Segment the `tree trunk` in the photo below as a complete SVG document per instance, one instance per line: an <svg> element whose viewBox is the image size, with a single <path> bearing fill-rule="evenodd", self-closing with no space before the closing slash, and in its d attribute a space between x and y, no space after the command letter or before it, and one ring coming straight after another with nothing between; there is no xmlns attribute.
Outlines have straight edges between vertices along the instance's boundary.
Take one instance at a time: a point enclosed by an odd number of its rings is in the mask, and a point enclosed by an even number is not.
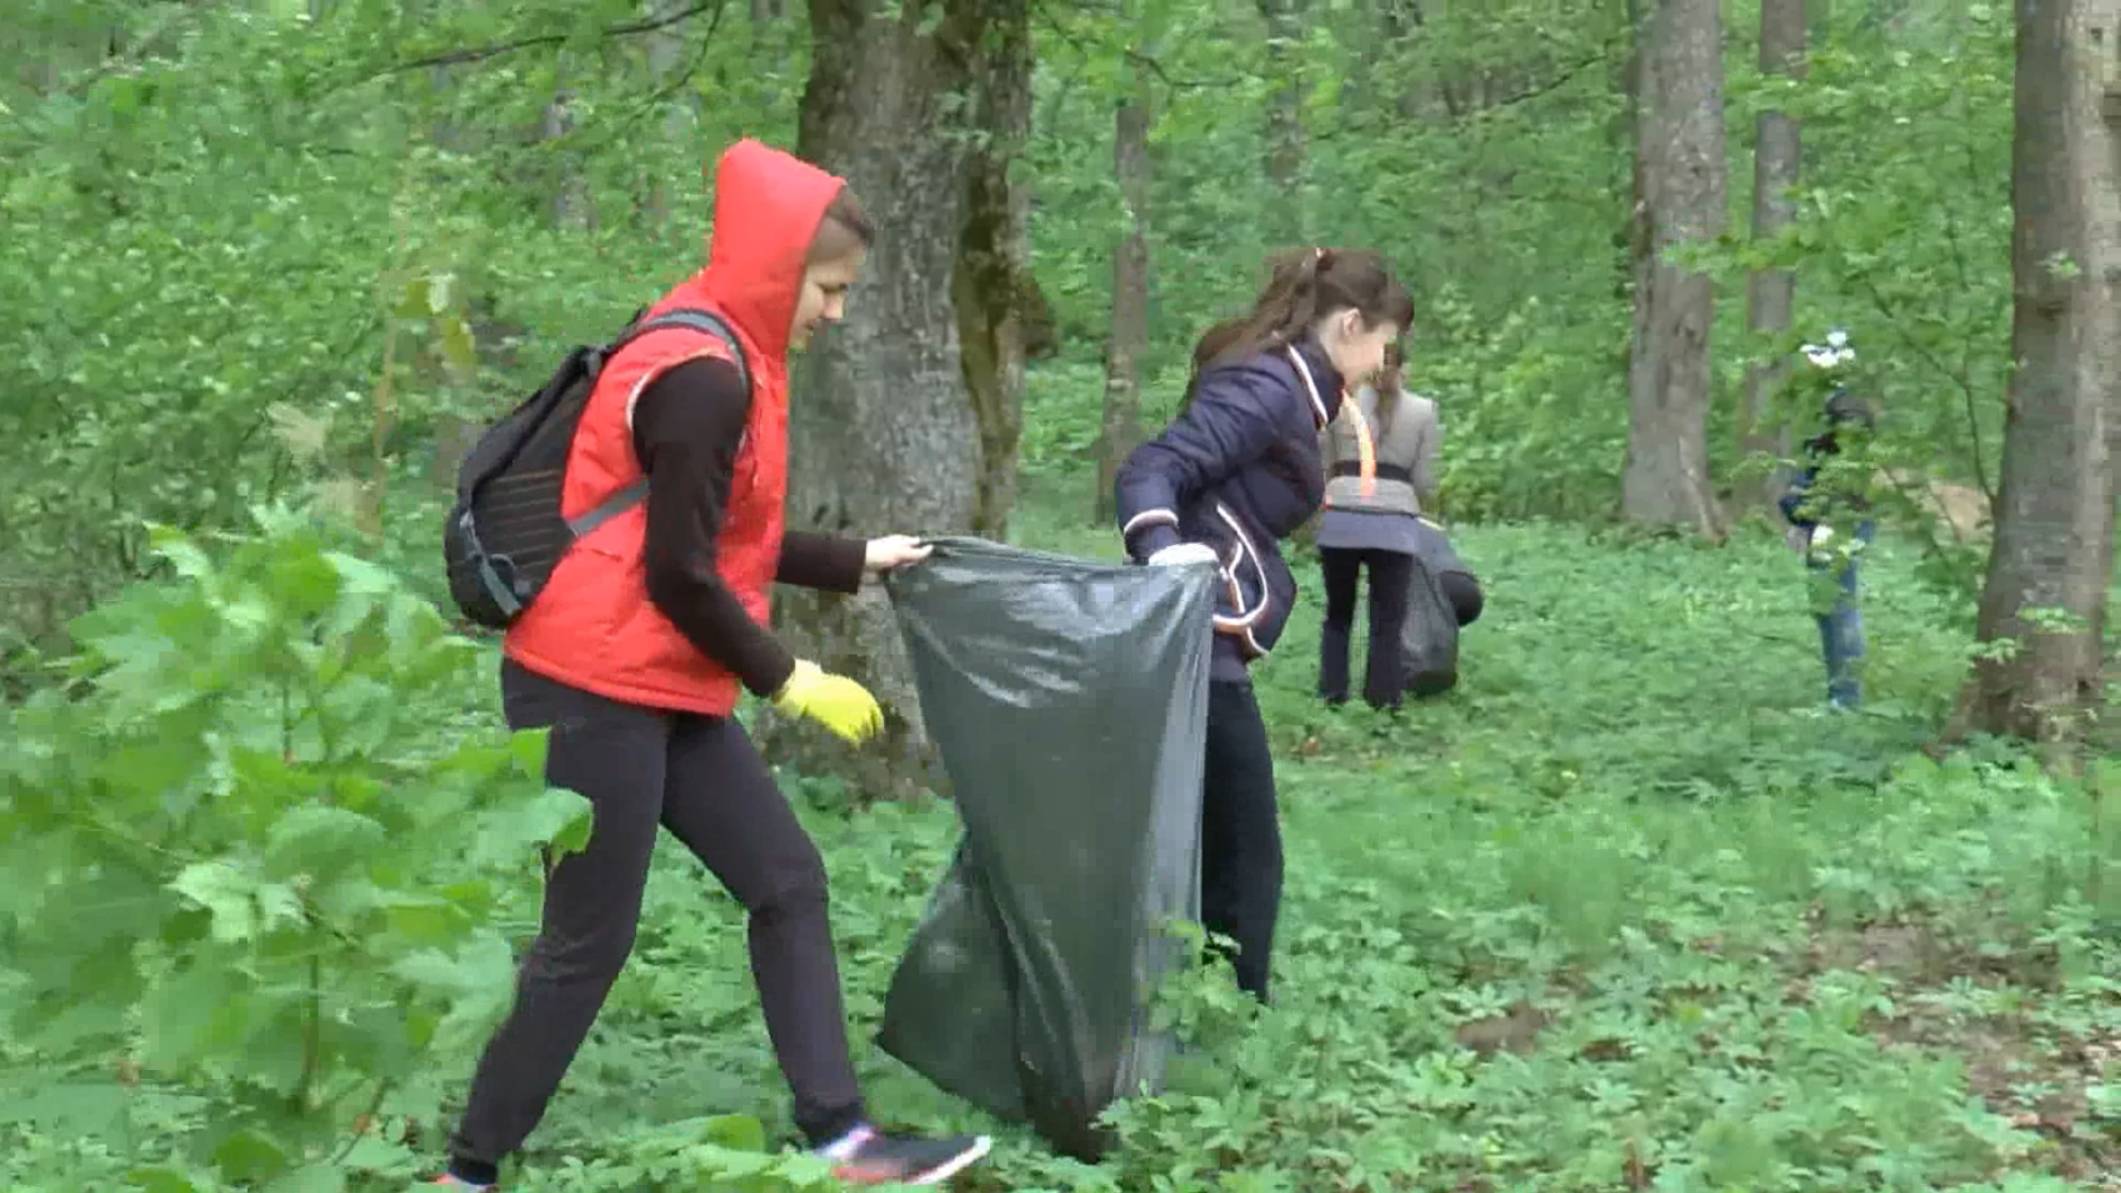
<svg viewBox="0 0 2121 1193"><path fill-rule="evenodd" d="M661 121L663 138L670 145L684 144L697 122L699 99L696 90L682 86L681 73L687 66L687 34L690 21L681 21L651 30L644 38L650 76L665 109ZM659 234L668 227L681 197L697 195L696 185L677 186L666 171L656 169L648 183L645 210L652 229ZM684 0L644 0L643 17L654 21L678 12Z"/></svg>
<svg viewBox="0 0 2121 1193"><path fill-rule="evenodd" d="M2013 360L1995 537L1979 611L1978 638L2001 648L1977 662L1963 708L1973 728L2061 745L2075 738L2101 695L2101 642L2113 552L2115 484L2112 463L2121 380L2121 112L2102 110L2105 89L2121 82L2121 0L2018 0L2013 155Z"/></svg>
<svg viewBox="0 0 2121 1193"><path fill-rule="evenodd" d="M1766 110L1757 117L1752 235L1758 240L1770 240L1795 220L1795 207L1789 193L1799 180L1801 169L1801 141L1798 121L1781 110ZM1774 396L1789 377L1788 352L1777 352L1771 359L1749 366L1738 422L1740 448L1747 457L1769 456L1779 460L1790 454L1787 429L1765 427ZM1807 40L1805 0L1762 0L1759 63L1764 75L1804 78ZM1757 337L1775 337L1789 332L1795 289L1795 274L1786 268L1756 271L1748 281L1748 328ZM1739 494L1742 507L1771 507L1779 475L1761 472L1745 483Z"/></svg>
<svg viewBox="0 0 2121 1193"><path fill-rule="evenodd" d="M1709 277L1669 262L1671 248L1715 237L1723 229L1727 194L1718 0L1656 0L1649 5L1639 66L1641 112L1638 117L1634 332L1630 376L1631 412L1623 490L1623 513L1630 521L1652 525L1691 526L1712 537L1722 532L1707 471L1706 422L1710 396L1710 337L1714 292Z"/></svg>
<svg viewBox="0 0 2121 1193"><path fill-rule="evenodd" d="M965 382L970 394L980 440L978 486L973 528L984 537L1003 539L1015 500L1026 357L1025 294L1036 289L1029 270L1028 204L1009 174L1029 135L1033 62L1029 20L1001 20L982 32L976 25L971 33L984 56L975 70L968 117L983 135L972 137L967 167L966 208L953 284ZM1011 5L959 1L982 21L995 20L994 11Z"/></svg>
<svg viewBox="0 0 2121 1193"><path fill-rule="evenodd" d="M1307 0L1257 0L1267 31L1266 66L1267 80L1275 86L1267 106L1264 168L1269 189L1267 217L1269 238L1284 246L1308 240L1303 184L1307 157L1303 107L1306 91L1304 73L1301 68L1305 52Z"/></svg>
<svg viewBox="0 0 2121 1193"><path fill-rule="evenodd" d="M1009 359L1006 309L961 313L958 300L969 293L992 301L992 280L966 281L959 260L1011 243L1011 217L995 215L997 194L1021 129L982 129L973 122L1020 120L1029 71L1028 7L1024 0L909 0L887 10L871 0L810 0L812 66L800 111L798 153L846 177L880 229L843 323L822 333L797 372L791 406L790 526L856 534L968 532L981 522L983 434L974 394L1008 394L1021 365ZM904 650L880 588L853 599L783 590L777 627L797 653L867 681L890 713L885 740L852 756L820 734L767 717L761 733L778 759L802 769L834 770L870 797L897 794L937 781ZM982 276L997 268L991 261L965 267ZM988 341L967 345L968 326Z"/></svg>
<svg viewBox="0 0 2121 1193"><path fill-rule="evenodd" d="M554 181L550 208L555 226L570 230L594 230L595 214L587 182L582 173L579 155L562 144L551 149L551 168ZM550 142L561 142L574 128L574 92L562 86L544 110L541 125L541 139Z"/></svg>
<svg viewBox="0 0 2121 1193"><path fill-rule="evenodd" d="M1152 169L1148 149L1152 96L1143 66L1132 65L1132 93L1115 108L1114 168L1128 224L1113 248L1112 300L1101 432L1096 446L1097 472L1094 512L1096 524L1109 525L1116 515L1114 488L1119 467L1144 437L1140 421L1141 369L1148 350L1149 206Z"/></svg>
<svg viewBox="0 0 2121 1193"><path fill-rule="evenodd" d="M1409 43L1423 31L1427 19L1422 0L1389 0L1380 7L1380 50L1401 47ZM1395 94L1393 110L1402 119L1416 119L1425 109L1424 97L1428 94L1429 85L1411 71L1394 80ZM1403 54L1393 56L1395 61L1406 61Z"/></svg>

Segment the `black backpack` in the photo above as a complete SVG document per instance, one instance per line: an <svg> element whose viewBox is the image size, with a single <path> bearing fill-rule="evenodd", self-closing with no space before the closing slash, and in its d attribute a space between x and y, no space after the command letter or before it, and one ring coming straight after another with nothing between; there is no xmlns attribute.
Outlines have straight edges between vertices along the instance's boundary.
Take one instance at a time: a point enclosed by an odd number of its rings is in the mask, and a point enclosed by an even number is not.
<svg viewBox="0 0 2121 1193"><path fill-rule="evenodd" d="M455 501L445 525L443 548L451 596L465 617L480 626L505 629L531 604L572 542L643 501L649 489L645 476L572 520L561 515L565 468L576 429L603 366L635 338L654 330L679 326L712 335L725 343L748 390L750 377L738 339L720 317L700 309L678 309L630 325L608 346L576 346L541 388L484 431L459 467Z"/></svg>

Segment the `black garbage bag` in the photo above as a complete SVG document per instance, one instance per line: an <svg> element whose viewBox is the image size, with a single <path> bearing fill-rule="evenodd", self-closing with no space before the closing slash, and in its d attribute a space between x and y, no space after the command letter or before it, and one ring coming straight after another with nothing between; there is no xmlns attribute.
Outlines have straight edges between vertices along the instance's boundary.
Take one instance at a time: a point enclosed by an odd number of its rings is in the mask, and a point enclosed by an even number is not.
<svg viewBox="0 0 2121 1193"><path fill-rule="evenodd" d="M1457 683L1459 624L1457 615L1428 560L1417 554L1410 570L1406 619L1401 630L1401 647L1408 689L1418 697L1433 696L1449 690Z"/></svg>
<svg viewBox="0 0 2121 1193"><path fill-rule="evenodd" d="M962 842L893 976L879 1038L882 1047L942 1087L1002 1117L1027 1122L1064 1153L1095 1160L1105 1142L1094 1120L1113 1100L1159 1084L1172 1042L1149 1026L1149 997L1172 967L1186 960L1169 922L1198 919L1199 826L1214 569L1105 565L969 539L949 539L922 565L893 575L887 584L913 663L924 721L941 757L964 828Z"/></svg>

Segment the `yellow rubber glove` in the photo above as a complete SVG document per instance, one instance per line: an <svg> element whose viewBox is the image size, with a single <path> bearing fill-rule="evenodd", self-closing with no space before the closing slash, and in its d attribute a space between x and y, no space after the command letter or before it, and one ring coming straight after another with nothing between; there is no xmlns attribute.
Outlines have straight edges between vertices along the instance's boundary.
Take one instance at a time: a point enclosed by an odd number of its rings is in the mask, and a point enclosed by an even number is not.
<svg viewBox="0 0 2121 1193"><path fill-rule="evenodd" d="M859 683L847 677L828 673L810 661L798 661L794 671L773 700L775 707L785 714L810 718L851 744L859 744L882 729L882 712L873 695Z"/></svg>

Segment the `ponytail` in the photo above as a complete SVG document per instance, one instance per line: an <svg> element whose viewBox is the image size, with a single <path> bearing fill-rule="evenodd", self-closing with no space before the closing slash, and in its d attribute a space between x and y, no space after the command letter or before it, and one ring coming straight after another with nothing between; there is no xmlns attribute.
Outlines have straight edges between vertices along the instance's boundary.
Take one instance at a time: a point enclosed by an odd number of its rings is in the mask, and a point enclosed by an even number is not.
<svg viewBox="0 0 2121 1193"><path fill-rule="evenodd" d="M1372 326L1387 321L1406 327L1412 321L1412 302L1404 287L1395 280L1384 258L1372 251L1313 247L1283 252L1270 259L1270 276L1248 315L1219 322L1202 335L1193 352L1194 379L1210 367L1275 350L1300 341L1323 318L1337 310L1353 308Z"/></svg>

